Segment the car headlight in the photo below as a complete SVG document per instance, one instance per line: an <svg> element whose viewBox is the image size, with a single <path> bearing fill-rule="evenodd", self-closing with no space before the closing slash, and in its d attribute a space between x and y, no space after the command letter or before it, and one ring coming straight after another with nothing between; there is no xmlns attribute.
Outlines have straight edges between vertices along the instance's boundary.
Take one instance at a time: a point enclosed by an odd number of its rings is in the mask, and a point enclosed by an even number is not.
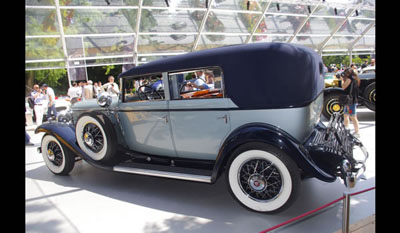
<svg viewBox="0 0 400 233"><path fill-rule="evenodd" d="M60 111L57 116L57 122L68 123L72 122L72 111L70 110L62 110L64 111Z"/></svg>

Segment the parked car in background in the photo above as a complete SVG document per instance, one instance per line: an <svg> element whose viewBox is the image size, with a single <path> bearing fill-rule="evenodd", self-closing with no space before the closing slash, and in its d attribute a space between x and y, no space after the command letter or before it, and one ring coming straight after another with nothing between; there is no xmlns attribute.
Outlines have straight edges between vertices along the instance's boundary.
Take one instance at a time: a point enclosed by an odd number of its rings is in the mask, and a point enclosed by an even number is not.
<svg viewBox="0 0 400 233"><path fill-rule="evenodd" d="M45 132L39 149L49 170L56 175L68 175L77 159L83 159L93 166L111 171L208 183L212 184L223 177L232 195L240 204L254 211L271 213L285 209L293 203L300 192L301 178L314 177L325 182L334 182L339 176L347 187L353 187L364 171L368 154L361 142L346 130L339 116L335 115L327 126L320 121L324 93L323 64L320 56L311 49L299 45L280 43L256 43L203 50L154 61L133 68L119 75L121 94L115 98L103 93L97 99L77 102L64 117L69 121L43 124L34 132ZM360 147L363 154L361 160L353 156L353 147ZM144 85L135 92L130 91L138 80ZM196 80L190 84L186 81L191 78L204 80ZM152 88L156 82L163 87Z"/></svg>
<svg viewBox="0 0 400 233"><path fill-rule="evenodd" d="M329 119L336 111L342 115L345 107L339 104L339 97L344 94L344 90L341 87L341 82L339 78L341 73L337 72L336 77L332 77L328 73L325 80L324 103L324 107L322 112L325 117ZM375 111L376 94L375 85L375 67L367 67L360 72L359 77L361 81L360 83L359 92L358 105L365 106L370 110Z"/></svg>

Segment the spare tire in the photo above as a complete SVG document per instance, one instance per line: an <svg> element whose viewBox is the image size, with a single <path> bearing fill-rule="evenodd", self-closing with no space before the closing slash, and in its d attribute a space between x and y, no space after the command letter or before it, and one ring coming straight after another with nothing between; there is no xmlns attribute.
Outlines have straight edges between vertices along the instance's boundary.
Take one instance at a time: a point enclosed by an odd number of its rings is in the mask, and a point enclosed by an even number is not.
<svg viewBox="0 0 400 233"><path fill-rule="evenodd" d="M86 153L89 157L96 161L104 163L111 162L115 157L117 147L116 134L114 130L111 122L104 114L98 113L90 112L92 113L84 113L77 119L75 127L76 139L78 144L82 151Z"/></svg>

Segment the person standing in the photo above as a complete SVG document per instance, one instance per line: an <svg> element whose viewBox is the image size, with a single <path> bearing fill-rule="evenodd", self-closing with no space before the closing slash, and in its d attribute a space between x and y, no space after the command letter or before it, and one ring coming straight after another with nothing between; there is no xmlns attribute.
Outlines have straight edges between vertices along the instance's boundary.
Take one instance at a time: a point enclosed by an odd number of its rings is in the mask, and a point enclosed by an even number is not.
<svg viewBox="0 0 400 233"><path fill-rule="evenodd" d="M73 104L76 103L79 99L81 95L80 91L81 91L76 82L73 82L72 85L73 86L68 89L68 96L70 97L70 101L72 105Z"/></svg>
<svg viewBox="0 0 400 233"><path fill-rule="evenodd" d="M43 92L39 87L39 85L35 84L33 87L34 90L31 93L31 95L34 101L34 110L35 114L36 122L37 125L41 125L42 123L44 111L44 104L46 104L46 100Z"/></svg>
<svg viewBox="0 0 400 233"><path fill-rule="evenodd" d="M112 96L117 96L119 93L119 88L117 84L115 83L114 82L114 78L113 76L109 76L108 79L109 82L103 85L102 88L103 89L107 92Z"/></svg>
<svg viewBox="0 0 400 233"><path fill-rule="evenodd" d="M48 106L47 117L50 119L52 113L54 114L54 118L57 118L58 113L57 113L55 105L55 94L53 89L46 84L43 84L42 87L45 90L48 102Z"/></svg>
<svg viewBox="0 0 400 233"><path fill-rule="evenodd" d="M342 87L347 95L351 95L353 97L352 102L344 106L344 124L346 128L348 128L349 122L349 118L350 118L353 124L355 132L354 131L354 136L358 138L360 137L359 130L359 122L358 122L356 109L359 91L360 80L358 76L354 71L352 68L348 68L344 71L344 75L342 79Z"/></svg>
<svg viewBox="0 0 400 233"><path fill-rule="evenodd" d="M84 99L86 100L93 99L93 87L92 82L93 84L92 80L90 80L88 81L86 86L84 86Z"/></svg>

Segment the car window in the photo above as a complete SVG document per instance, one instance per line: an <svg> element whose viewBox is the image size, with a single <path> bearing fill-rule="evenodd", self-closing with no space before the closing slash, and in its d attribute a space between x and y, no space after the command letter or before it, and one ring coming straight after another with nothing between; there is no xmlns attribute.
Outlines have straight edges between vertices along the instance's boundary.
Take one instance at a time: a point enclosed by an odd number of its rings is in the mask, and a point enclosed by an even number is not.
<svg viewBox="0 0 400 233"><path fill-rule="evenodd" d="M169 73L168 77L169 81L171 100L192 99L201 99L220 98L224 98L223 74L221 69L217 67L211 67L209 68L198 69L192 70L179 72Z"/></svg>
<svg viewBox="0 0 400 233"><path fill-rule="evenodd" d="M153 75L147 75L142 77L128 78L124 79L124 102L150 101L159 101L165 99L164 86L162 78L162 74L157 74Z"/></svg>

